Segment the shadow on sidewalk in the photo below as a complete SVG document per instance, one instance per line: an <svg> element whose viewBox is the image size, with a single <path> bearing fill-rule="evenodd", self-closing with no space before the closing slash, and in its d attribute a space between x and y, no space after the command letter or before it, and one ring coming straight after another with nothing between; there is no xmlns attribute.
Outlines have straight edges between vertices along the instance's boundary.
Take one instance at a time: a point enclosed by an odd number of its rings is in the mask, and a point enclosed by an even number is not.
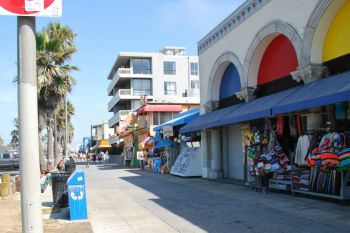
<svg viewBox="0 0 350 233"><path fill-rule="evenodd" d="M154 194L157 198L146 200L144 201L151 201L178 216L185 219L195 225L208 232L315 232L332 226L326 221L322 221L314 224L310 224L310 220L314 218L321 218L329 214L329 209L343 218L350 218L350 211L349 207L336 205L332 203L327 203L309 199L293 197L285 194L271 193L267 195L255 192L245 187L219 182L213 182L197 178L191 179L184 179L170 175L156 174L143 171L130 169L125 171L139 175L119 178L124 180L146 191ZM338 221L335 232L348 232L349 224ZM155 213L159 218L164 219L162 213ZM293 229L286 230L286 226L293 224Z"/></svg>

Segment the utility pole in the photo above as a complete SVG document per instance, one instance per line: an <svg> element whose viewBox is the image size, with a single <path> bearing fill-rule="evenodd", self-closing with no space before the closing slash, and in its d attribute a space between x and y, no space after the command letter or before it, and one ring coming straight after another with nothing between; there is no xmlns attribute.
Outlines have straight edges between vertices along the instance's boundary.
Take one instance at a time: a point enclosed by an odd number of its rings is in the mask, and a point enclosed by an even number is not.
<svg viewBox="0 0 350 233"><path fill-rule="evenodd" d="M21 206L22 222L22 232L27 233L42 233L43 229L41 203L40 184L39 151L38 118L37 87L36 49L35 26L35 17L25 16L18 16L18 83L19 131L20 167Z"/></svg>

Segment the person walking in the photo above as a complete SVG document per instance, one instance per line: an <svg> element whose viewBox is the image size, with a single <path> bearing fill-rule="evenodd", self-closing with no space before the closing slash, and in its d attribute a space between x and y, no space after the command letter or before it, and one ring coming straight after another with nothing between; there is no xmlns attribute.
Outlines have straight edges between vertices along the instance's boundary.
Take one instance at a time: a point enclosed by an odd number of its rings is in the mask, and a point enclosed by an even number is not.
<svg viewBox="0 0 350 233"><path fill-rule="evenodd" d="M110 157L108 152L107 150L105 154L106 162L106 163L110 163L109 162Z"/></svg>
<svg viewBox="0 0 350 233"><path fill-rule="evenodd" d="M89 153L87 153L85 157L86 159L86 167L89 168L89 162L91 158L91 154Z"/></svg>

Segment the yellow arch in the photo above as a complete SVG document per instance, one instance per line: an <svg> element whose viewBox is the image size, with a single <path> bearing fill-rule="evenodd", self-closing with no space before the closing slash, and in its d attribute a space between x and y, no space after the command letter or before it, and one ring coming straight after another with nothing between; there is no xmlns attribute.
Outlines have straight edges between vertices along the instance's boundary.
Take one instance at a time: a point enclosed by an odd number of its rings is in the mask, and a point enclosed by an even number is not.
<svg viewBox="0 0 350 233"><path fill-rule="evenodd" d="M323 52L323 62L325 62L336 58L350 53L350 0L347 0L342 7L338 12L334 18L332 22L328 31L324 45Z"/></svg>

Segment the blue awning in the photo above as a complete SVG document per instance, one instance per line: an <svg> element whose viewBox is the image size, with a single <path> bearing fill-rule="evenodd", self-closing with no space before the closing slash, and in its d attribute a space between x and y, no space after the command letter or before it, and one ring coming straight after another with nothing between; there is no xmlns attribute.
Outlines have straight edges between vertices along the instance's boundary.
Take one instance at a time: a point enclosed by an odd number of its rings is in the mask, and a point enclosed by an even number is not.
<svg viewBox="0 0 350 233"><path fill-rule="evenodd" d="M337 75L300 86L267 96L242 104L232 106L205 114L200 116L195 120L180 129L180 133L186 133L226 125L257 119L279 114L302 110L310 108L333 104L350 100L350 71L348 71Z"/></svg>
<svg viewBox="0 0 350 233"><path fill-rule="evenodd" d="M224 116L233 111L242 105L243 104L239 104L224 108L201 115L196 119L192 121L180 129L180 133L183 133L181 134L197 131L204 129L212 128L218 126L218 121Z"/></svg>
<svg viewBox="0 0 350 233"><path fill-rule="evenodd" d="M350 100L350 72L346 72L327 78L310 83L306 84L299 89L287 98L273 107L272 110L272 114L281 114L296 111L302 110L310 108L333 104Z"/></svg>
<svg viewBox="0 0 350 233"><path fill-rule="evenodd" d="M159 141L154 148L158 149L166 147L170 147L175 143L167 139L162 139L164 140Z"/></svg>
<svg viewBox="0 0 350 233"><path fill-rule="evenodd" d="M162 129L162 127L167 126L176 126L184 124L186 124L197 118L199 115L199 108L195 108L190 110L176 115L175 118L169 121L157 126L153 128L153 131L157 131Z"/></svg>
<svg viewBox="0 0 350 233"><path fill-rule="evenodd" d="M254 100L243 104L242 106L230 112L222 117L218 122L218 126L220 126L237 123L245 121L267 117L272 115L271 108L276 105L282 101L302 87L298 86L284 91L260 98Z"/></svg>

